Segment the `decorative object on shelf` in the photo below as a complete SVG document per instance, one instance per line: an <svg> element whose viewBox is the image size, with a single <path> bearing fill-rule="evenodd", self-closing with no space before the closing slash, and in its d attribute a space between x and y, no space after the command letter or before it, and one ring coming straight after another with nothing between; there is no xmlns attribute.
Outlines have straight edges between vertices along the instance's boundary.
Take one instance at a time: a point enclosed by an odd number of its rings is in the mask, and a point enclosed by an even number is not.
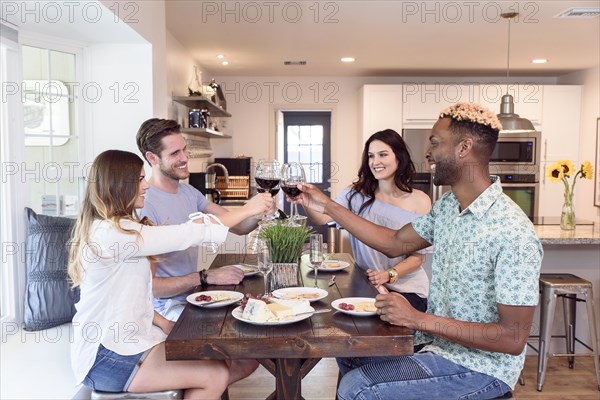
<svg viewBox="0 0 600 400"><path fill-rule="evenodd" d="M497 116L501 123L503 132L530 132L536 130L531 122L527 118L522 118L517 114L514 113L514 105L513 96L508 93L508 87L510 64L510 26L511 20L520 14L517 12L501 13L501 17L508 20L508 38L507 61L507 91L501 100L500 112Z"/></svg>
<svg viewBox="0 0 600 400"><path fill-rule="evenodd" d="M200 109L191 109L189 112L189 127L192 128L200 128L201 126L201 116Z"/></svg>
<svg viewBox="0 0 600 400"><path fill-rule="evenodd" d="M224 110L228 109L227 108L225 97L223 92L219 84L213 78L210 83L206 83L203 85L203 89L207 98L208 98L219 107Z"/></svg>
<svg viewBox="0 0 600 400"><path fill-rule="evenodd" d="M560 225L563 230L574 230L576 225L575 218L575 212L573 203L574 189L579 176L586 179L592 179L593 175L593 169L590 161L584 161L576 173L572 162L569 160L560 160L546 168L547 177L554 183L562 181L564 188L564 202L561 215ZM571 183L568 179L573 175L573 180Z"/></svg>
<svg viewBox="0 0 600 400"><path fill-rule="evenodd" d="M188 95L191 96L202 96L201 87L202 87L200 83L201 81L201 71L200 74L200 78L198 75L198 70L196 65L194 65L193 70L193 74L191 79L188 85Z"/></svg>

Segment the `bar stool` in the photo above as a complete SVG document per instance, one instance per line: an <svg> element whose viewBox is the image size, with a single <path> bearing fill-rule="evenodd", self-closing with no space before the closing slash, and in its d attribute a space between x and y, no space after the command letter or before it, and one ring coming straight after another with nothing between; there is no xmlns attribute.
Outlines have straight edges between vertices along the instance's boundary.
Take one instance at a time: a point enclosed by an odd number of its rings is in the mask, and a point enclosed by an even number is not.
<svg viewBox="0 0 600 400"><path fill-rule="evenodd" d="M541 391L544 382L548 358L550 356L559 356L568 357L569 368L573 368L574 356L593 356L594 360L597 383L600 391L600 367L598 345L598 338L596 329L592 286L591 282L571 274L540 274L539 282L541 295L540 306L540 320L539 349L528 343L531 348L538 352L538 367L537 390ZM591 341L591 347L581 341L575 337L576 317L576 302L585 302L587 306L587 311ZM563 301L565 331L565 335L552 336L552 329L557 297L561 297ZM566 338L567 354L550 354L550 342L553 337ZM579 343L591 351L591 353L581 353L575 354L575 342Z"/></svg>

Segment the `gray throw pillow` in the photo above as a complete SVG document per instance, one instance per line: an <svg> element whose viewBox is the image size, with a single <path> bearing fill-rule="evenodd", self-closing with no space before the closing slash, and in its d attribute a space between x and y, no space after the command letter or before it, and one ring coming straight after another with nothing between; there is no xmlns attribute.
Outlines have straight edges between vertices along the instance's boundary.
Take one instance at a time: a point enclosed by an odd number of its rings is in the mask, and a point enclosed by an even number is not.
<svg viewBox="0 0 600 400"><path fill-rule="evenodd" d="M28 230L26 242L26 258L27 278L24 303L24 329L30 331L46 329L66 323L71 321L76 311L74 305L79 299L79 289L72 289L67 277L68 253L68 244L75 221L74 219L36 214L31 208L25 208L28 225Z"/></svg>

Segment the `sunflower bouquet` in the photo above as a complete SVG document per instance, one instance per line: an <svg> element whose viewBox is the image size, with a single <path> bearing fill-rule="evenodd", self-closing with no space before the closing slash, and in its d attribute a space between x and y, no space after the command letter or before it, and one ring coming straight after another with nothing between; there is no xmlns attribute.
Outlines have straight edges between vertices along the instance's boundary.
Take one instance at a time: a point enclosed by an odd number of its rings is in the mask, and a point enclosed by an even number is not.
<svg viewBox="0 0 600 400"><path fill-rule="evenodd" d="M564 186L564 203L561 218L561 228L566 229L575 229L575 215L573 205L574 190L578 177L580 177L591 180L593 176L593 170L590 161L584 161L576 172L572 162L568 160L559 160L548 167L546 173L551 182L556 183L562 181ZM568 180L573 176L572 183Z"/></svg>

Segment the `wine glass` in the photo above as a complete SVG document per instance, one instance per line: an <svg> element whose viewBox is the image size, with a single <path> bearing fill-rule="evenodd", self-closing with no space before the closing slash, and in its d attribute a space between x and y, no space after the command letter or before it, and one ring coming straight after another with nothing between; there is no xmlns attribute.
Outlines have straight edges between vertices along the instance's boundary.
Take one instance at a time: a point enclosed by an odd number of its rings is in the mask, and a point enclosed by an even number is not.
<svg viewBox="0 0 600 400"><path fill-rule="evenodd" d="M271 253L271 244L269 239L265 239L259 238L256 245L257 259L257 268L259 272L263 275L264 281L265 291L265 295L269 294L268 279L269 275L273 269L273 265Z"/></svg>
<svg viewBox="0 0 600 400"><path fill-rule="evenodd" d="M281 188L283 192L293 200L302 192L297 188L297 184L306 182L305 172L301 164L296 162L283 164L281 175ZM295 220L299 217L295 200L291 202L290 225L296 225Z"/></svg>
<svg viewBox="0 0 600 400"><path fill-rule="evenodd" d="M324 260L323 247L323 238L322 234L311 234L310 239L310 262L313 267L314 275L314 287L318 287L317 282L317 278L318 268L320 268L321 264Z"/></svg>
<svg viewBox="0 0 600 400"><path fill-rule="evenodd" d="M276 160L267 161L265 160L259 160L256 167L255 176L255 180L258 186L257 192L263 193L268 191L273 198L279 191L279 185L281 177L280 172L280 163ZM277 215L263 215L262 218L263 221L274 219Z"/></svg>

